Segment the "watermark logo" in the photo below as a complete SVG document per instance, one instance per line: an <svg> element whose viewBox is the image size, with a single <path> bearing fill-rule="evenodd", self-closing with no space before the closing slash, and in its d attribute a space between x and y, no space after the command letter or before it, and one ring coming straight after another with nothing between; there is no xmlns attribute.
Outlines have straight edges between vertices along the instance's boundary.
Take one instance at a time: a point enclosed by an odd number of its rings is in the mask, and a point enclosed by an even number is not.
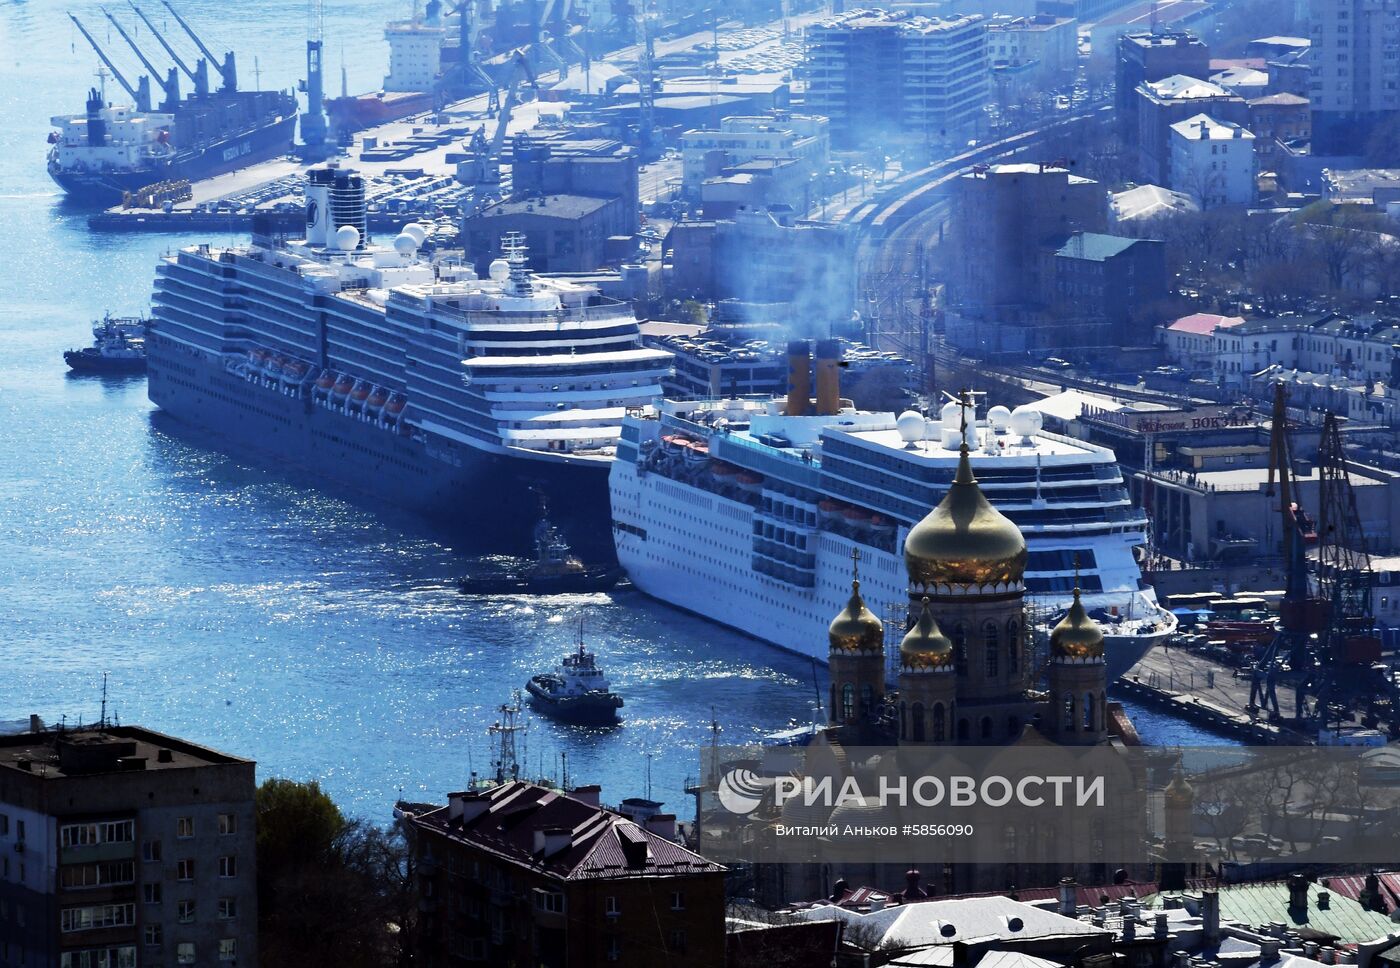
<svg viewBox="0 0 1400 968"><path fill-rule="evenodd" d="M738 815L745 816L753 812L760 804L766 791L772 780L761 777L748 768L736 768L725 773L718 783L717 796L721 805L730 812Z"/></svg>

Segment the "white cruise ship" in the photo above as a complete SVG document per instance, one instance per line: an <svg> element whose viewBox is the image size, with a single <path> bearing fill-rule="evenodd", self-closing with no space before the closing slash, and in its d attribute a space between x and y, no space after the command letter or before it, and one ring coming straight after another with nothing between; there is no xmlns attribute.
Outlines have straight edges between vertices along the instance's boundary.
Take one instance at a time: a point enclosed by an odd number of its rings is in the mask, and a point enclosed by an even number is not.
<svg viewBox="0 0 1400 968"><path fill-rule="evenodd" d="M609 483L617 557L636 587L658 600L707 616L727 616L726 625L785 649L826 661L828 622L849 597L853 552L859 552L862 591L871 607L897 619L886 624L902 635L908 598L901 548L908 530L937 504L953 477L961 444L962 407L949 402L938 418L855 411L844 401L791 416L785 400L732 399L662 403L656 411L629 413ZM1052 622L1069 606L1077 577L1085 603L1106 628L1109 675L1121 676L1177 624L1143 581L1133 550L1146 542L1147 516L1132 504L1112 450L1042 430L1038 411L993 407L982 417L970 411L966 431L975 473L987 498L1021 528L1030 551L1025 580L1037 624Z"/></svg>
<svg viewBox="0 0 1400 968"><path fill-rule="evenodd" d="M308 470L320 481L368 494L376 503L419 511L484 539L496 533L526 543L537 520L540 491L575 546L611 555L607 508L607 477L626 410L648 407L671 369L671 353L644 347L631 305L602 296L595 287L530 273L522 239L511 237L484 279L467 266L421 258L422 228L410 224L390 247L364 244L362 186L355 175L313 173L308 240L285 243L262 237L242 247L191 246L165 258L158 268L149 338L149 397L172 418Z"/></svg>

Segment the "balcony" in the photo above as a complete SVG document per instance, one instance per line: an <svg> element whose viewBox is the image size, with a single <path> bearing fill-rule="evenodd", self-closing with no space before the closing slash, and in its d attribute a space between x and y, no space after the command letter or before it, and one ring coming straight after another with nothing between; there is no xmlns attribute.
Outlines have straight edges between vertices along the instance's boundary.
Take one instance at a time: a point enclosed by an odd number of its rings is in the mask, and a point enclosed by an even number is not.
<svg viewBox="0 0 1400 968"><path fill-rule="evenodd" d="M97 844L61 848L59 856L60 864L77 864L119 860L133 860L136 855L135 842L109 842Z"/></svg>

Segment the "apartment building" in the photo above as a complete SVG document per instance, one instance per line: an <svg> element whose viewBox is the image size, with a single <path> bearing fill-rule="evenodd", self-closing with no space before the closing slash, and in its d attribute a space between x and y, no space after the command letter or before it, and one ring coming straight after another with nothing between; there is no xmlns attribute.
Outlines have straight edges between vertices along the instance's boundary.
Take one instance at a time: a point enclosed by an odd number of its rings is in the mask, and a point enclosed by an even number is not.
<svg viewBox="0 0 1400 968"><path fill-rule="evenodd" d="M1255 135L1240 125L1217 121L1204 113L1170 125L1171 139L1170 187L1191 196L1204 210L1229 205L1250 205L1256 196L1256 162L1254 150Z"/></svg>
<svg viewBox="0 0 1400 968"><path fill-rule="evenodd" d="M257 964L254 763L133 725L44 730L36 717L29 732L0 736L0 962L11 968L127 968L149 966Z"/></svg>
<svg viewBox="0 0 1400 968"><path fill-rule="evenodd" d="M1400 0L1312 0L1310 14L1312 48L1309 93L1313 111L1313 154L1320 156L1351 155L1363 153L1376 126L1400 113Z"/></svg>
<svg viewBox="0 0 1400 968"><path fill-rule="evenodd" d="M1077 65L1078 49L1077 21L1048 14L1039 14L1031 17L994 16L987 21L988 53L998 97L1013 103L1037 91L1053 90L1072 83Z"/></svg>
<svg viewBox="0 0 1400 968"><path fill-rule="evenodd" d="M1140 31L1125 34L1118 40L1118 55L1115 74L1115 115L1123 140L1131 142L1136 138L1138 129L1138 87L1145 82L1155 82L1174 75L1183 75L1196 78L1205 77L1209 72L1209 47L1194 34L1184 31Z"/></svg>
<svg viewBox="0 0 1400 968"><path fill-rule="evenodd" d="M980 14L941 18L900 11L855 11L818 21L806 28L807 109L829 118L832 141L844 147L900 138L929 145L953 143L976 132L990 89L986 30Z"/></svg>
<svg viewBox="0 0 1400 968"><path fill-rule="evenodd" d="M568 965L666 966L670 968L707 968L724 962L724 869L674 841L674 816L656 813L634 819L600 806L598 787L579 788L567 794L531 783L512 781L490 789L450 794L448 805L415 813L406 819L418 862L421 962L427 966L469 963L563 968Z"/></svg>

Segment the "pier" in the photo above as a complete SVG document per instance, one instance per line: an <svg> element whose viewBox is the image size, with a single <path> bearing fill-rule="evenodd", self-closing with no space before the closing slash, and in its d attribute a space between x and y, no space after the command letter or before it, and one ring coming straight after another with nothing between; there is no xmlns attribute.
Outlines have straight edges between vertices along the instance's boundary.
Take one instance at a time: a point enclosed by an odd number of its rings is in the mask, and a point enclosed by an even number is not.
<svg viewBox="0 0 1400 968"><path fill-rule="evenodd" d="M1249 705L1251 681L1249 671L1218 663L1183 647L1155 646L1124 676L1111 686L1114 693L1164 710L1174 715L1252 744L1261 745L1311 745L1317 738L1299 730L1294 720L1270 721L1262 715L1250 714Z"/></svg>

